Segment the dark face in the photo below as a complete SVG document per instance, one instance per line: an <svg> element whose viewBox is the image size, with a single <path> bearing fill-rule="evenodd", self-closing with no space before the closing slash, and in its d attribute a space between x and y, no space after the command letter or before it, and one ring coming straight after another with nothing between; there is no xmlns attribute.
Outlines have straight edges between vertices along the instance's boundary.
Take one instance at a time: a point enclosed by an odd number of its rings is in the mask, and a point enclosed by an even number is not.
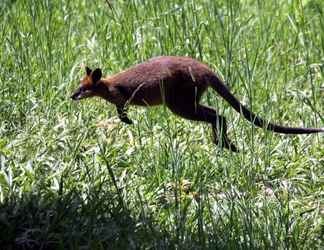
<svg viewBox="0 0 324 250"><path fill-rule="evenodd" d="M97 96L99 84L99 80L101 79L102 73L100 69L97 69L93 71L87 67L86 68L86 76L80 80L80 87L72 94L71 98L74 100L79 100L90 97Z"/></svg>

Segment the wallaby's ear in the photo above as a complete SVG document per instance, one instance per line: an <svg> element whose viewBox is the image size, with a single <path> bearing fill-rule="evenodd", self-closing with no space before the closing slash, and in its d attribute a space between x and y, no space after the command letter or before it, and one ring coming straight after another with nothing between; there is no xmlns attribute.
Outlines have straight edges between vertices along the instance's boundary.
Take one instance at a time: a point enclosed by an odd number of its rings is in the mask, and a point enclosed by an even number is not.
<svg viewBox="0 0 324 250"><path fill-rule="evenodd" d="M91 75L92 79L92 80L94 84L101 79L102 75L102 72L100 68L98 68L94 70Z"/></svg>
<svg viewBox="0 0 324 250"><path fill-rule="evenodd" d="M85 70L86 68L86 74L89 76L91 74L92 70L88 67L86 65Z"/></svg>

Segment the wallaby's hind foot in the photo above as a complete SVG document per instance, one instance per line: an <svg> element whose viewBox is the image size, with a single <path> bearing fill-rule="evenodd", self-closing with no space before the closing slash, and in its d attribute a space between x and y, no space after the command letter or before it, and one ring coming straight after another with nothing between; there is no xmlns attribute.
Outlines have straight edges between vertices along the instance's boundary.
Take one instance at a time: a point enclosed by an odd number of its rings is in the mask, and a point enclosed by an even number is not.
<svg viewBox="0 0 324 250"><path fill-rule="evenodd" d="M238 153L239 151L235 145L236 144L233 144L226 136L224 139L223 137L222 145L225 145L223 146L233 152Z"/></svg>
<svg viewBox="0 0 324 250"><path fill-rule="evenodd" d="M214 123L212 123L212 127L214 142L215 144L230 150L233 152L239 152L239 151L235 145L231 141L228 137L227 134L227 125L225 117L220 115L217 115L216 118L216 122Z"/></svg>
<svg viewBox="0 0 324 250"><path fill-rule="evenodd" d="M221 135L215 127L212 127L213 135L213 140L216 145L219 146L223 147L233 152L239 152L239 151L235 145L231 141L227 136L227 135L222 132L222 134ZM221 139L221 140L219 139L220 137Z"/></svg>
<svg viewBox="0 0 324 250"><path fill-rule="evenodd" d="M130 125L133 124L132 120L129 119L127 115L127 110L123 108L119 108L118 106L117 110L118 114L120 120L125 123Z"/></svg>

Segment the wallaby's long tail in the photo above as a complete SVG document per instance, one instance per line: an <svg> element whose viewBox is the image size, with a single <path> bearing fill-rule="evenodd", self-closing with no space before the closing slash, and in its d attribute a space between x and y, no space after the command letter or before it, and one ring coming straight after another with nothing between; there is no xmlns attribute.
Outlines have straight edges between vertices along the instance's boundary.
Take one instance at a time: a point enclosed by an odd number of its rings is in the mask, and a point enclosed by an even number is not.
<svg viewBox="0 0 324 250"><path fill-rule="evenodd" d="M219 78L215 75L211 80L211 85L214 90L222 97L238 112L244 116L247 120L251 122L255 125L262 128L266 128L268 130L279 133L290 134L308 134L313 133L324 132L324 128L304 128L286 127L270 123L265 121L256 115L239 102L239 100L233 95Z"/></svg>

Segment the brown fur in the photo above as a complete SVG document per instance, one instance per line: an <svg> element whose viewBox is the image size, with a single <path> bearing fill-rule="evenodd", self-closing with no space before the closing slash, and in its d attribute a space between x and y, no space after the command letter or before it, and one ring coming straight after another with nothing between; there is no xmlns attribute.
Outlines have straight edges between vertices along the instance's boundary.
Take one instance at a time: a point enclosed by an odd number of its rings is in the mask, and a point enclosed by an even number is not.
<svg viewBox="0 0 324 250"><path fill-rule="evenodd" d="M156 57L107 78L101 80L101 70L97 69L93 71L86 67L86 76L82 79L80 88L72 95L72 99L77 100L88 97L99 96L116 105L119 116L122 121L131 125L132 121L127 117L126 110L128 105L150 106L164 104L174 113L186 119L206 122L212 125L215 143L221 143L221 145L233 151L239 151L229 140L226 133L226 122L224 117L217 114L215 110L200 104L201 97L208 87L210 86L220 94L234 109L240 113L248 120L257 126L276 132L290 134L298 134L324 132L324 129L316 128L295 128L285 127L266 122L251 112L234 97L223 83L209 67L189 57L163 56Z"/></svg>

